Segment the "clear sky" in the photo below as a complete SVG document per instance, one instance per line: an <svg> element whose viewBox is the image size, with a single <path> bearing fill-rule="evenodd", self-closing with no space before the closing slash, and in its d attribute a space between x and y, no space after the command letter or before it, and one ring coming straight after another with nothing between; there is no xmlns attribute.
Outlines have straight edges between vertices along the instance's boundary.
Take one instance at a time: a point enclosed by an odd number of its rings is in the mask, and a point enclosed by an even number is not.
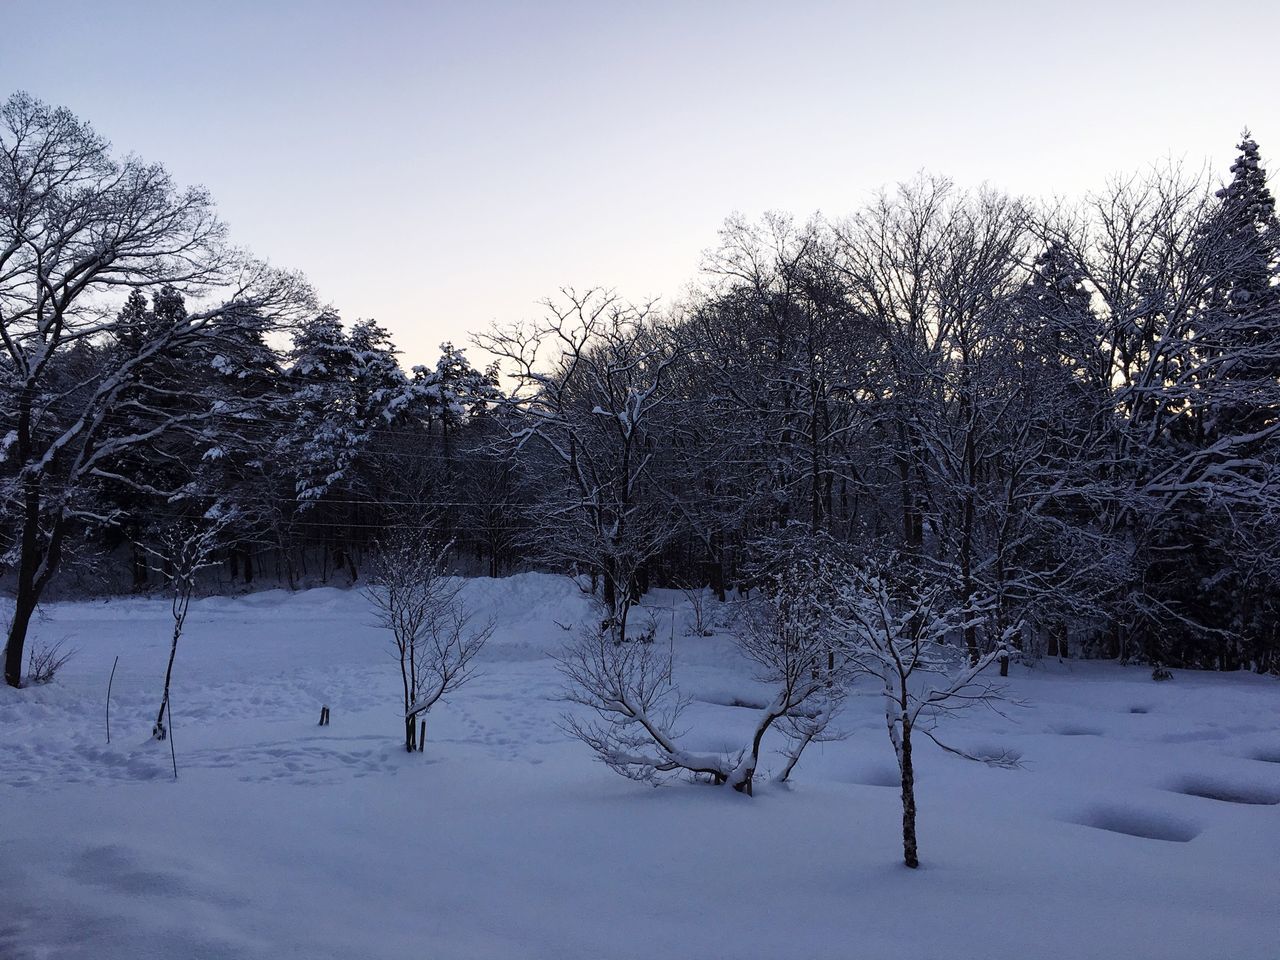
<svg viewBox="0 0 1280 960"><path fill-rule="evenodd" d="M17 88L74 110L121 148L165 163L180 181L209 186L237 241L280 265L301 269L348 320L374 316L392 330L409 363L429 361L440 340L536 313L535 302L563 285L607 285L634 299L678 296L729 213L850 213L878 188L924 169L1021 193L1079 195L1113 175L1171 156L1224 173L1246 123L1280 170L1280 133L1272 52L1280 35L1280 5L1159 2L632 2L186 2L0 0L0 97Z"/></svg>

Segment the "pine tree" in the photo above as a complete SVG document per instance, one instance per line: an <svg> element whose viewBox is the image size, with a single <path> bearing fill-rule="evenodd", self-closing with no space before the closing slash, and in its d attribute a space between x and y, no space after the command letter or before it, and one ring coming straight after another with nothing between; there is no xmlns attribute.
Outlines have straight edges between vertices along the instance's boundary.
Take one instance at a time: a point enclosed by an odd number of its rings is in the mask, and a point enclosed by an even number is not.
<svg viewBox="0 0 1280 960"><path fill-rule="evenodd" d="M290 477L287 505L276 511L277 537L293 542L291 528L306 514L308 526L323 524L336 561L347 567L353 579L358 575L353 550L362 546L383 519L382 499L388 479L376 465L383 452L398 450L399 441L391 442L384 431L401 428L414 409L413 391L396 358L396 351L387 331L374 321L359 321L346 332L336 311L328 310L301 325L295 337L286 378L284 412L288 424L278 443L274 459Z"/></svg>
<svg viewBox="0 0 1280 960"><path fill-rule="evenodd" d="M1280 477L1276 462L1280 422L1280 228L1257 144L1246 131L1226 184L1214 194L1217 202L1198 232L1196 251L1205 291L1192 335L1172 375L1195 385L1186 402L1192 415L1183 418L1167 440L1176 456L1199 458L1205 477L1195 495L1182 497L1165 515L1155 537L1145 579L1147 591L1177 619L1162 628L1158 655L1169 661L1229 670L1241 664L1262 635L1275 632L1274 617L1256 599L1275 590L1280 560L1280 535L1274 514L1274 497L1268 493Z"/></svg>
<svg viewBox="0 0 1280 960"><path fill-rule="evenodd" d="M1019 412L997 471L1008 494L994 544L997 570L1010 570L1010 585L999 593L997 608L1007 604L1018 609L1026 625L1045 632L1049 656L1066 656L1070 626L1079 630L1097 619L1099 602L1114 582L1106 579L1116 566L1115 532L1093 522L1093 504L1087 492L1116 483L1106 459L1098 456L1113 428L1111 391L1106 361L1100 350L1100 326L1081 265L1060 241L1050 241L1035 262L1019 298L1010 346L1016 370L1005 390L1017 399ZM1036 504L1035 509L1022 509L1019 504Z"/></svg>
<svg viewBox="0 0 1280 960"><path fill-rule="evenodd" d="M147 300L145 294L139 289L135 288L130 293L115 322L112 332L121 353L126 357L136 355L146 337L149 315Z"/></svg>
<svg viewBox="0 0 1280 960"><path fill-rule="evenodd" d="M1280 410L1280 285L1280 224L1257 144L1246 131L1231 169L1231 180L1216 194L1221 206L1206 230L1213 286L1207 307L1209 346L1219 360L1208 388L1212 398L1205 425L1209 441L1235 433L1253 434L1274 420Z"/></svg>
<svg viewBox="0 0 1280 960"><path fill-rule="evenodd" d="M296 475L290 496L296 496L302 508L323 497L331 485L343 479L354 457L354 438L346 423L349 406L347 395L354 363L351 348L337 312L326 311L301 325L295 336L290 357L287 410L290 426L281 438L279 456Z"/></svg>
<svg viewBox="0 0 1280 960"><path fill-rule="evenodd" d="M430 423L439 425L444 459L450 459L453 452L453 440L469 417L482 414L489 405L499 398L495 368L483 372L474 368L467 359L464 350L456 347L450 341L440 345L441 355L434 367L416 366L413 371L413 393L425 408L424 414Z"/></svg>
<svg viewBox="0 0 1280 960"><path fill-rule="evenodd" d="M211 395L190 369L190 348L178 347L139 362L109 424L104 427L104 441L108 444L121 437L150 434L160 422L178 421L173 431L124 447L119 454L106 459L99 471L102 527L102 539L109 549L125 543L131 555L131 575L133 590L145 588L148 577L144 546L156 528L185 507L180 496L190 491L199 457L190 456L189 445L192 439L179 425L184 414L197 412ZM171 286L164 286L154 293L149 307L142 290L133 289L111 327L117 363L139 356L158 337L167 336L188 317L183 296Z"/></svg>

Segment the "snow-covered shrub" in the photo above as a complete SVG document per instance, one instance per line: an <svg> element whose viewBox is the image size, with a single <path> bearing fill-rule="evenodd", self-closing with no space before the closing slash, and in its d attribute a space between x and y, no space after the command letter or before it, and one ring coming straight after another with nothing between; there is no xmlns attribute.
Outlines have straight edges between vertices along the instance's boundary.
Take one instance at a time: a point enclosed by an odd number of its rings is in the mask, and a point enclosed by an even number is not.
<svg viewBox="0 0 1280 960"><path fill-rule="evenodd" d="M673 683L673 650L654 643L621 642L606 628L582 631L557 659L567 683L564 699L591 708L595 719L565 716L565 727L592 749L603 763L624 776L655 784L678 772L708 775L715 783L727 783L739 792L752 793L763 737L779 721L784 721L790 744L784 776L790 773L806 744L821 738L843 695L843 679L832 644L832 635L812 597L812 570L793 566L770 584L737 640L741 652L758 667L757 678L773 686L774 698L761 709L746 744L735 753L695 754L681 747L677 721L686 703Z"/></svg>

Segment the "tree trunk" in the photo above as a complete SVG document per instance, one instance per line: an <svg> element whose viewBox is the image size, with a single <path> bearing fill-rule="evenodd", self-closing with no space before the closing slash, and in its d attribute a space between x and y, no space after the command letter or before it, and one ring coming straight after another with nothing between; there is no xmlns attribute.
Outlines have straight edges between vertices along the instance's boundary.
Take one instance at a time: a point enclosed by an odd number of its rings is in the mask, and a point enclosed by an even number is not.
<svg viewBox="0 0 1280 960"><path fill-rule="evenodd" d="M30 620L36 608L36 597L34 591L29 587L24 591L20 583L18 595L16 599L14 612L8 635L5 654L5 681L12 687L20 687L21 683L23 654L26 635Z"/></svg>
<svg viewBox="0 0 1280 960"><path fill-rule="evenodd" d="M288 587L290 591L296 591L298 588L297 580L298 580L294 555L291 549L285 548L282 552Z"/></svg>
<svg viewBox="0 0 1280 960"><path fill-rule="evenodd" d="M718 601L722 603L726 602L726 593L725 586L726 580L724 564L722 558L717 554L709 563L709 575L710 585L716 596Z"/></svg>
<svg viewBox="0 0 1280 960"><path fill-rule="evenodd" d="M147 569L146 560L140 547L135 541L132 545L132 588L134 593L140 593L145 590L147 579Z"/></svg>
<svg viewBox="0 0 1280 960"><path fill-rule="evenodd" d="M603 593L603 601L604 605L609 612L611 616L615 615L617 606L617 589L614 579L610 573L606 571L604 574Z"/></svg>
<svg viewBox="0 0 1280 960"><path fill-rule="evenodd" d="M163 740L168 736L164 723L169 703L171 678L178 644L182 630L182 620L178 620L175 624L165 678L162 701L157 716L156 724L153 729L153 734L156 739Z"/></svg>
<svg viewBox="0 0 1280 960"><path fill-rule="evenodd" d="M23 654L30 621L42 593L59 561L63 522L61 514L54 519L45 548L41 550L40 518L41 502L39 480L28 480L25 485L24 498L24 513L14 612L5 647L5 682L16 688L21 686Z"/></svg>
<svg viewBox="0 0 1280 960"><path fill-rule="evenodd" d="M1123 646L1122 639L1122 628L1119 622L1117 620L1111 624L1111 628L1109 636L1108 654L1111 659L1121 659Z"/></svg>
<svg viewBox="0 0 1280 960"><path fill-rule="evenodd" d="M903 810L903 837L904 863L911 868L917 868L919 864L917 849L916 824L916 810L910 734L910 726L903 726L900 758L902 806Z"/></svg>
<svg viewBox="0 0 1280 960"><path fill-rule="evenodd" d="M631 602L635 604L639 604L644 594L648 592L650 579L647 567L642 567L636 570L634 575L631 580L629 589Z"/></svg>

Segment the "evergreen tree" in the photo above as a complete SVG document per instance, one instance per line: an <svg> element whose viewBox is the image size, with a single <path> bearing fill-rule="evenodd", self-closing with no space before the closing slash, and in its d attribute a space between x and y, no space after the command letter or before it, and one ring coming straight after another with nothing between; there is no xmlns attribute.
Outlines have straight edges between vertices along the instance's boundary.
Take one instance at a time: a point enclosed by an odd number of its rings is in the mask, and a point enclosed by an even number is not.
<svg viewBox="0 0 1280 960"><path fill-rule="evenodd" d="M416 366L413 371L413 390L415 397L425 408L423 412L429 423L438 424L444 458L448 460L453 454L453 441L469 417L483 414L487 407L498 399L497 376L495 367L483 372L474 368L467 359L464 350L456 347L450 341L440 345L441 355L434 367Z"/></svg>
<svg viewBox="0 0 1280 960"><path fill-rule="evenodd" d="M1212 286L1207 310L1211 317L1206 325L1208 343L1218 362L1208 386L1212 398L1204 428L1209 442L1234 433L1253 434L1275 420L1280 407L1280 264L1280 226L1257 144L1246 132L1231 170L1231 180L1216 194L1221 206L1206 229Z"/></svg>
<svg viewBox="0 0 1280 960"><path fill-rule="evenodd" d="M1226 504L1212 493L1185 499L1158 542L1150 578L1152 590L1196 629L1173 633L1182 650L1165 652L1166 658L1206 667L1235 668L1247 657L1259 664L1263 638L1276 635L1276 612L1258 599L1273 593L1280 579L1280 531L1266 489L1279 480L1280 416L1280 226L1257 144L1246 131L1230 170L1231 178L1216 194L1217 208L1201 231L1200 242L1208 290L1193 344L1197 367L1194 430L1180 435L1180 442L1201 452L1223 475L1243 478L1258 488L1257 498Z"/></svg>
<svg viewBox="0 0 1280 960"><path fill-rule="evenodd" d="M146 296L140 289L135 288L130 293L115 322L112 332L121 353L127 357L136 355L146 338L149 321L149 311Z"/></svg>

